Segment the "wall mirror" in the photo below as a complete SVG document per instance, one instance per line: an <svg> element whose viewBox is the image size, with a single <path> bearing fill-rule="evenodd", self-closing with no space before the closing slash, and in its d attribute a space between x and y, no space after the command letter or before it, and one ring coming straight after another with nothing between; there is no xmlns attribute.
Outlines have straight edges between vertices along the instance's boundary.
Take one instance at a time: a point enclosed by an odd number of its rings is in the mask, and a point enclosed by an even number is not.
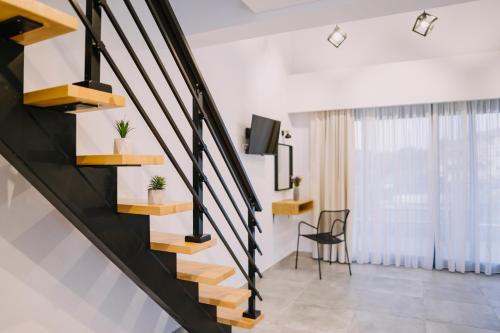
<svg viewBox="0 0 500 333"><path fill-rule="evenodd" d="M278 144L277 153L275 156L275 191L289 190L293 187L292 183L293 169L293 147L290 145L282 144Z"/></svg>

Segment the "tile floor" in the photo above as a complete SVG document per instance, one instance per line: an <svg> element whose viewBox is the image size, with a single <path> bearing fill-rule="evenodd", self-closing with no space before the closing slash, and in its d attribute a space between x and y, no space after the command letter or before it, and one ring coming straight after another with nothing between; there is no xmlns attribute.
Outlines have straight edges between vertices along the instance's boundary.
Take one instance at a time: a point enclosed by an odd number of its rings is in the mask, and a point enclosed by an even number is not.
<svg viewBox="0 0 500 333"><path fill-rule="evenodd" d="M451 273L444 271L432 271L372 265L352 265L353 276L349 277L347 266L336 264L323 264L323 281L318 280L317 263L303 253L299 259L299 271L294 269L294 256L288 257L266 272L263 279L258 282L258 287L266 301L259 306L265 311L266 319L250 333L329 333L333 332L408 333L487 333L500 332L500 275L488 277L483 275ZM233 329L233 332L249 332L248 330Z"/></svg>

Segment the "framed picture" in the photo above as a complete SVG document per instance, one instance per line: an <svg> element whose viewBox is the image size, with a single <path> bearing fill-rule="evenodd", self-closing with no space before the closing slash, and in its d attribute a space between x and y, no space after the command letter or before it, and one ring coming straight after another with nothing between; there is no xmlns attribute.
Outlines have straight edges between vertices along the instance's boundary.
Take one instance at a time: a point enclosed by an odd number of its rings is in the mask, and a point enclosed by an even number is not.
<svg viewBox="0 0 500 333"><path fill-rule="evenodd" d="M275 156L275 191L280 191L292 189L293 185L292 183L293 169L293 147L290 145L282 144L278 144L277 152Z"/></svg>

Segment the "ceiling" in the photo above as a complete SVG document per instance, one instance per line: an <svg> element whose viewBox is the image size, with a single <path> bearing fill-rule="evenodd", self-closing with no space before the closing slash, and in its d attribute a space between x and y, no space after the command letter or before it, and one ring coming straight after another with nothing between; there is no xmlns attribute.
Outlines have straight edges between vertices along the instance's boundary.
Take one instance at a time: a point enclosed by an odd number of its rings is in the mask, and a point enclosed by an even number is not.
<svg viewBox="0 0 500 333"><path fill-rule="evenodd" d="M429 8L430 12L438 17L434 30L426 37L422 37L411 31L414 21L420 12L416 11L358 21L342 23L341 28L349 34L347 39L338 50L331 46L325 39L334 27L330 25L291 32L291 45L286 54L291 65L290 72L297 73L316 72L330 70L369 66L386 63L393 63L476 53L496 52L500 50L500 21L497 16L500 11L500 0L481 0L457 5L435 8Z"/></svg>
<svg viewBox="0 0 500 333"><path fill-rule="evenodd" d="M293 31L385 16L475 1L474 0L334 0L211 0L171 0L172 5L186 34L193 47L200 47ZM249 7L253 8L257 12L252 11Z"/></svg>
<svg viewBox="0 0 500 333"><path fill-rule="evenodd" d="M240 0L245 4L255 13L260 13L268 11L280 9L291 6L303 4L313 2L318 0Z"/></svg>

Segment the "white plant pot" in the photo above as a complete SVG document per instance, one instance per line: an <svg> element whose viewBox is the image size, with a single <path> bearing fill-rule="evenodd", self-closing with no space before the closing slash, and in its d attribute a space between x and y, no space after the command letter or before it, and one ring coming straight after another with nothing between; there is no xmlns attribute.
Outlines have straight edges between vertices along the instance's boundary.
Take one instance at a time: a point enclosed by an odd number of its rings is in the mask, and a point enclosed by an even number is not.
<svg viewBox="0 0 500 333"><path fill-rule="evenodd" d="M116 138L114 141L114 151L113 149L114 154L123 155L128 155L133 154L133 152L132 145L128 138Z"/></svg>
<svg viewBox="0 0 500 333"><path fill-rule="evenodd" d="M166 190L148 190L148 203L151 205L160 205L164 203L165 191Z"/></svg>
<svg viewBox="0 0 500 333"><path fill-rule="evenodd" d="M293 189L293 200L295 201L299 201L300 199L300 188L296 186Z"/></svg>

